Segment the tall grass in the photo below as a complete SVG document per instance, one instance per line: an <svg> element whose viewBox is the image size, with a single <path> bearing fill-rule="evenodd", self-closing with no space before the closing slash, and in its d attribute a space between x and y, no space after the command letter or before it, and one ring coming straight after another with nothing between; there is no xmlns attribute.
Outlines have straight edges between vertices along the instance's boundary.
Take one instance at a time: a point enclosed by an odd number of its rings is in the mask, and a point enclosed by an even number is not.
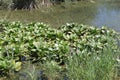
<svg viewBox="0 0 120 80"><path fill-rule="evenodd" d="M63 72L64 68L63 68L56 63L57 62L51 61L47 62L43 64L41 65L43 66L40 66L43 71L43 73L46 77L46 79L44 80L119 80L118 75L119 77L119 73L118 70L120 66L117 62L116 60L119 54L120 53L115 53L114 55L114 53L111 49L110 45L109 47L104 48L102 52L100 54L92 53L92 55L91 55L87 53L77 53L71 56L68 56L68 61L66 65L65 64L66 68L67 71ZM40 77L40 75L38 76L40 80L44 79L43 78L43 76ZM32 75L31 77L31 80L35 80L37 79L32 79ZM35 74L33 74L33 77L37 75ZM32 73L27 73L30 74Z"/></svg>
<svg viewBox="0 0 120 80"><path fill-rule="evenodd" d="M67 74L69 78L69 80L113 80L115 69L116 62L116 58L115 58L117 54L113 54L113 52L110 48L109 46L109 48L105 48L101 54L99 54L93 53L92 56L87 55L87 53L82 54L80 53L76 55L74 55L70 57L69 58L67 66L68 72L68 74Z"/></svg>

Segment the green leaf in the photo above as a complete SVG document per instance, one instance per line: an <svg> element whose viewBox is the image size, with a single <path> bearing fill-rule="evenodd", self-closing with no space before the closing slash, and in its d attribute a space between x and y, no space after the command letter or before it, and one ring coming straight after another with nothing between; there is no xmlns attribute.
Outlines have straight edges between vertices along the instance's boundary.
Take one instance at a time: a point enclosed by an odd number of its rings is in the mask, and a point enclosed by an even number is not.
<svg viewBox="0 0 120 80"><path fill-rule="evenodd" d="M22 63L23 62L16 62L14 65L14 67L15 71L19 71L21 69Z"/></svg>

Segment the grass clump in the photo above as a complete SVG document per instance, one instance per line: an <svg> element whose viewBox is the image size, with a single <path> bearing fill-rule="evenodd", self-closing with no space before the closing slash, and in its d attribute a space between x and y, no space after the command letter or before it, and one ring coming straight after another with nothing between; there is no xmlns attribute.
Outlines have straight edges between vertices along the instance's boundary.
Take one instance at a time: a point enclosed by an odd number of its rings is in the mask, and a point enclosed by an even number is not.
<svg viewBox="0 0 120 80"><path fill-rule="evenodd" d="M115 73L114 75L116 63L116 60L115 59L117 54L113 54L112 50L109 48L105 48L101 54L99 55L95 55L97 54L93 53L93 56L89 56L85 54L81 54L81 53L77 55L74 55L67 60L69 61L67 65L68 73L69 80L75 80L73 79L78 80L113 80L114 78Z"/></svg>

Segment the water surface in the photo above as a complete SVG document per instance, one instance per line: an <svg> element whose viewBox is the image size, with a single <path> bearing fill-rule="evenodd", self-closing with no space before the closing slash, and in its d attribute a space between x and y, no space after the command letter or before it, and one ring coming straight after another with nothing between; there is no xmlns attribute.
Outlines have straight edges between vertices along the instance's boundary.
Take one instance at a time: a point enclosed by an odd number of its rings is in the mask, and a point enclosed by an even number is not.
<svg viewBox="0 0 120 80"><path fill-rule="evenodd" d="M19 10L13 11L1 10L0 13L0 19L7 19L11 21L31 22L35 22L35 21L39 22L43 22L48 24L56 28L66 23L70 23L73 22L83 24L91 25L100 27L105 26L107 26L116 30L120 32L120 27L119 29L120 23L120 1L118 0L105 0L101 1L99 0L96 2L88 2L70 3L58 5L51 7L42 7L38 10L30 10L32 11L24 10Z"/></svg>
<svg viewBox="0 0 120 80"><path fill-rule="evenodd" d="M109 0L108 2L103 2L98 5L96 17L93 19L91 24L97 26L101 27L102 26L107 26L116 30L120 32L120 1L115 0L117 1L110 0L112 1Z"/></svg>

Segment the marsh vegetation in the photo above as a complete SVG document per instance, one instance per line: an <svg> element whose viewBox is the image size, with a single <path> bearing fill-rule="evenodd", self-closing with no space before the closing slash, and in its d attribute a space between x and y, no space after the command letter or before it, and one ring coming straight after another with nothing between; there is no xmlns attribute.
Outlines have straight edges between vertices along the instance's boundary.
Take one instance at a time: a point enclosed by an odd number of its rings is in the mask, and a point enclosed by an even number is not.
<svg viewBox="0 0 120 80"><path fill-rule="evenodd" d="M117 0L113 1L113 0L108 1L98 0L74 0L70 1L66 0L50 0L52 1L44 0L0 0L0 20L1 18L0 25L0 80L119 80L120 78L120 30L119 26L120 24L118 21L120 20L119 15L120 11L119 10L119 5Z"/></svg>
<svg viewBox="0 0 120 80"><path fill-rule="evenodd" d="M72 23L68 23L64 25L58 29L51 28L47 25L46 24L37 22L37 23L24 24L20 22L10 22L4 21L0 23L0 24L3 29L3 30L0 35L1 35L0 40L0 48L1 52L0 59L0 64L1 76L7 76L11 77L9 72L18 73L19 75L19 72L28 61L32 65L37 65L33 67L32 73L29 67L27 72L24 72L20 74L26 73L24 77L30 76L31 80L35 80L41 76L37 74L38 70L43 72L40 74L44 74L44 77L51 80L63 80L64 77L68 79L69 80L75 79L80 80L94 80L98 79L100 80L102 79L107 80L111 79L118 77L119 73L120 72L117 72L119 68L119 53L120 53L118 44L119 38L119 33L111 29L109 29L105 27L99 28L80 24ZM13 80L13 76L12 79L10 80ZM20 78L22 77L17 77Z"/></svg>

